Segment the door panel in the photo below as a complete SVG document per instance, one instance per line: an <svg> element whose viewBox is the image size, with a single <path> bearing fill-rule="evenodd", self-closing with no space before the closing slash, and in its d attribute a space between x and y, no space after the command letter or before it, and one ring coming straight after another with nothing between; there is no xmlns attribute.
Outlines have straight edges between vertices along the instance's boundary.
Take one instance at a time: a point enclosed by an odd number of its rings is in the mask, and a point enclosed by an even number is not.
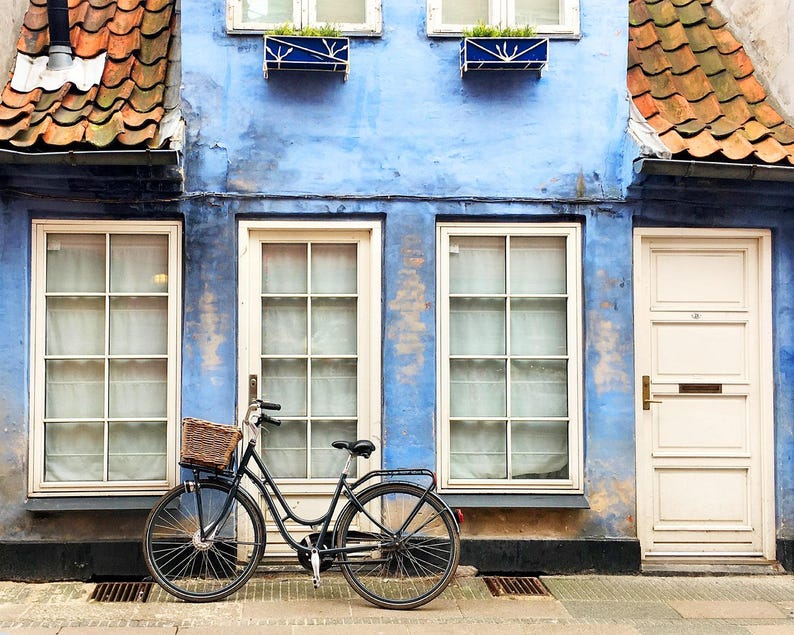
<svg viewBox="0 0 794 635"><path fill-rule="evenodd" d="M771 465L771 322L769 235L764 232L677 230L637 230L635 244L635 308L637 411L637 488L638 530L644 560L696 556L703 559L736 556L771 557L774 553Z"/></svg>
<svg viewBox="0 0 794 635"><path fill-rule="evenodd" d="M240 403L250 398L249 388L254 385L256 396L282 404L280 427L264 426L257 443L261 455L295 513L307 521L324 515L348 453L331 448L332 441L380 437L380 374L380 256L379 225L375 223L317 223L297 222L244 222L240 229ZM282 539L272 518L268 518L268 557L284 557L293 553ZM377 466L380 454L376 453L368 460L358 459L351 468L351 478ZM308 532L293 522L287 526L298 541Z"/></svg>

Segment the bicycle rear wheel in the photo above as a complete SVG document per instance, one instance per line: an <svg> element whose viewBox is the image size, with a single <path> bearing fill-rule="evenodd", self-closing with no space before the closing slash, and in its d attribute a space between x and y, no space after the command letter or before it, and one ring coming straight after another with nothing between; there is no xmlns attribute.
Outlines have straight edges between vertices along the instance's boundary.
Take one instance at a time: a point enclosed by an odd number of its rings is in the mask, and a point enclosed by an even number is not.
<svg viewBox="0 0 794 635"><path fill-rule="evenodd" d="M187 491L185 484L172 489L162 497L148 515L144 536L144 558L153 578L170 593L183 600L195 602L208 602L226 597L244 585L254 572L265 548L266 533L261 512L251 498L240 490L236 491L230 508L221 521L213 538L202 539L199 531L202 521L205 528L210 527L223 513L231 488L228 484L217 482L201 482L198 491ZM201 521L198 510L198 498L201 502Z"/></svg>
<svg viewBox="0 0 794 635"><path fill-rule="evenodd" d="M460 551L458 528L449 510L436 495L429 493L423 499L424 489L409 483L383 483L367 489L357 498L366 511L361 511L351 503L344 508L336 525L337 547L364 547L362 551L339 554L338 559L344 576L353 589L364 598L376 605L390 609L410 609L423 605L437 597L449 583L457 567Z"/></svg>

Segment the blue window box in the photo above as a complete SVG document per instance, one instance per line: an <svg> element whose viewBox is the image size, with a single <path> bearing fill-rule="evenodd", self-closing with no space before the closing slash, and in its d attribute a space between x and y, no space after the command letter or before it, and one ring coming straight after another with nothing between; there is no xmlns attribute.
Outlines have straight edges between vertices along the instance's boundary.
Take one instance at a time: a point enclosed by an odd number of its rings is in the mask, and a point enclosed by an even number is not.
<svg viewBox="0 0 794 635"><path fill-rule="evenodd" d="M512 70L532 71L540 75L548 62L548 51L549 39L532 37L466 37L461 41L460 56L461 76L468 71L497 70L501 71Z"/></svg>
<svg viewBox="0 0 794 635"><path fill-rule="evenodd" d="M343 37L284 35L266 35L264 37L264 75L267 80L270 71L281 70L320 71L344 73L344 79L347 79L349 71L349 37Z"/></svg>

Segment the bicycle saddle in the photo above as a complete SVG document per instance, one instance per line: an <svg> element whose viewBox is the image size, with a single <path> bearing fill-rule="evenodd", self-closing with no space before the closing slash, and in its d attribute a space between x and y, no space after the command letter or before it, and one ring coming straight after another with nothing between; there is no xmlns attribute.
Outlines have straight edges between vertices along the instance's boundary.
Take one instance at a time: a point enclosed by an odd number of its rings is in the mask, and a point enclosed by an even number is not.
<svg viewBox="0 0 794 635"><path fill-rule="evenodd" d="M371 454L376 449L374 444L368 440L359 440L351 442L347 441L339 440L331 443L333 448L347 450L355 456L361 456L365 458L369 458Z"/></svg>

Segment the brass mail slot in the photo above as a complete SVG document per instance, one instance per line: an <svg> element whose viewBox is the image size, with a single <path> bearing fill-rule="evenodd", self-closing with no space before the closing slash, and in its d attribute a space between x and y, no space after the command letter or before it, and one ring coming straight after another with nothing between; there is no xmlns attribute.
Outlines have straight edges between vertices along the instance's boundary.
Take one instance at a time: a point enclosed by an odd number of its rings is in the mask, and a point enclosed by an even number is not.
<svg viewBox="0 0 794 635"><path fill-rule="evenodd" d="M722 384L679 384L679 394L722 394Z"/></svg>

